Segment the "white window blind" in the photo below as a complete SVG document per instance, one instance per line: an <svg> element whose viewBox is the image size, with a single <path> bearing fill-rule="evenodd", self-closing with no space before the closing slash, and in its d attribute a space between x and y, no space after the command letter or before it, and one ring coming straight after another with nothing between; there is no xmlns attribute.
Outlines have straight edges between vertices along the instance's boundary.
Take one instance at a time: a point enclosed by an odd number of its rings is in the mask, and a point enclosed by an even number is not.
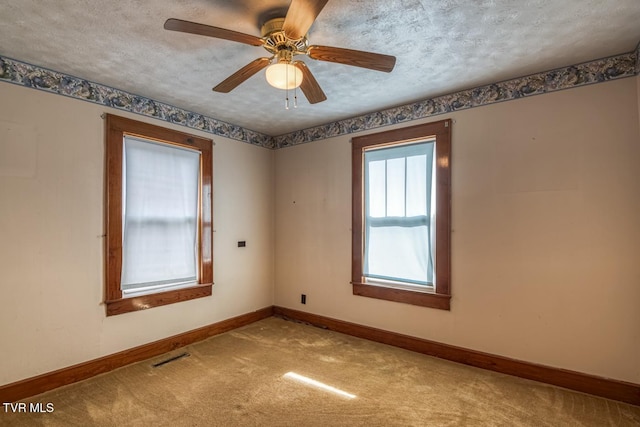
<svg viewBox="0 0 640 427"><path fill-rule="evenodd" d="M136 138L125 135L124 142L123 171L123 254L121 288L124 294L149 291L195 283L197 279L197 255L198 199L200 156L198 151Z"/></svg>
<svg viewBox="0 0 640 427"><path fill-rule="evenodd" d="M433 142L423 142L414 144L385 148L366 150L364 156L365 178L365 226L364 249L364 276L375 279L380 279L416 285L432 286L434 282L433 259L435 211L431 209L435 199Z"/></svg>

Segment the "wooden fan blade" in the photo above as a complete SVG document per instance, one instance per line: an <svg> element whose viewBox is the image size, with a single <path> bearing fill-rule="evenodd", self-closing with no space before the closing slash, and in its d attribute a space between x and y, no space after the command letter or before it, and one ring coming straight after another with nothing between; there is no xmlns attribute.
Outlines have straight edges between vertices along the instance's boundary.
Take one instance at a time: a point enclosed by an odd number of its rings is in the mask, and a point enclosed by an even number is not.
<svg viewBox="0 0 640 427"><path fill-rule="evenodd" d="M216 86L211 90L218 92L225 93L229 92L245 81L259 71L266 67L270 63L270 59L262 57L255 60L245 66Z"/></svg>
<svg viewBox="0 0 640 427"><path fill-rule="evenodd" d="M264 43L261 38L247 34L221 28L197 23L171 18L166 21L164 25L164 29L182 32L206 36L233 41L254 46L262 46Z"/></svg>
<svg viewBox="0 0 640 427"><path fill-rule="evenodd" d="M298 61L294 63L297 68L301 70L303 74L303 78L300 87L310 104L314 104L326 100L327 98L318 83L309 69L304 62Z"/></svg>
<svg viewBox="0 0 640 427"><path fill-rule="evenodd" d="M308 56L314 59L349 65L386 72L391 72L395 66L396 58L392 56L362 51L334 47L322 46L310 46L308 49Z"/></svg>
<svg viewBox="0 0 640 427"><path fill-rule="evenodd" d="M284 21L282 29L287 37L295 40L305 36L313 23L328 1L329 0L292 0Z"/></svg>

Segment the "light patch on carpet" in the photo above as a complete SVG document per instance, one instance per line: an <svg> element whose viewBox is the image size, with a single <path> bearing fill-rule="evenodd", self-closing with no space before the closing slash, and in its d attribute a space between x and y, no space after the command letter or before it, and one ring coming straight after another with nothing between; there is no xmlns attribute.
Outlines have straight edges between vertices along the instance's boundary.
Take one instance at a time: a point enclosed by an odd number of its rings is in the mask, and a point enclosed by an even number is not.
<svg viewBox="0 0 640 427"><path fill-rule="evenodd" d="M285 379L286 378L292 379L317 388L334 393L335 394L352 399L356 398L357 396L336 388L323 383L301 375L294 372L289 372L284 375Z"/></svg>

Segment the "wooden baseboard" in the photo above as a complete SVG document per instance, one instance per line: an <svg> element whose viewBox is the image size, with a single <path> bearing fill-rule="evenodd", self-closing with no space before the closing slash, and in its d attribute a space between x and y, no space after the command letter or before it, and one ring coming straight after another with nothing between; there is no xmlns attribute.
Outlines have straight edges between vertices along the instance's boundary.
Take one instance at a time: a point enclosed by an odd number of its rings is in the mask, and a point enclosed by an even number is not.
<svg viewBox="0 0 640 427"><path fill-rule="evenodd" d="M517 360L422 339L330 318L296 310L275 306L274 315L308 323L338 332L398 347L468 365L562 387L573 390L640 406L640 385L542 365Z"/></svg>
<svg viewBox="0 0 640 427"><path fill-rule="evenodd" d="M9 384L0 387L0 402L13 402L98 375L126 365L148 359L173 350L269 317L273 316L273 307L268 307L257 311L245 314L180 334L106 356Z"/></svg>
<svg viewBox="0 0 640 427"><path fill-rule="evenodd" d="M552 367L544 366L413 337L291 309L275 306L266 308L127 350L6 385L0 386L0 402L13 402L104 373L126 365L144 360L237 328L274 315L308 323L339 332L480 368L533 380L640 406L640 385Z"/></svg>

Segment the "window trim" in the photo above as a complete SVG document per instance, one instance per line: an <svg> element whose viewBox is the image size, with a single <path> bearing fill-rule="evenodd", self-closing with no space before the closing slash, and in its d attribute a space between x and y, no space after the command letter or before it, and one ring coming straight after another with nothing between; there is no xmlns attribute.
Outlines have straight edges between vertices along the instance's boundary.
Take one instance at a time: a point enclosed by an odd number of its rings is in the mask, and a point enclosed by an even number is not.
<svg viewBox="0 0 640 427"><path fill-rule="evenodd" d="M213 276L212 209L212 140L106 113L105 188L106 209L105 218L106 225L105 260L105 303L107 316L116 315L208 296L212 294ZM125 134L162 143L194 149L201 153L201 166L199 190L198 240L199 246L197 285L171 290L124 298L120 286L122 266L122 176L123 147Z"/></svg>
<svg viewBox="0 0 640 427"><path fill-rule="evenodd" d="M352 280L353 294L368 297L446 310L450 310L451 289L450 270L451 199L451 118L441 121L429 123L352 138ZM402 289L369 281L363 275L364 247L364 216L365 212L364 201L364 153L365 149L399 145L429 139L435 139L436 173L436 199L435 292Z"/></svg>

